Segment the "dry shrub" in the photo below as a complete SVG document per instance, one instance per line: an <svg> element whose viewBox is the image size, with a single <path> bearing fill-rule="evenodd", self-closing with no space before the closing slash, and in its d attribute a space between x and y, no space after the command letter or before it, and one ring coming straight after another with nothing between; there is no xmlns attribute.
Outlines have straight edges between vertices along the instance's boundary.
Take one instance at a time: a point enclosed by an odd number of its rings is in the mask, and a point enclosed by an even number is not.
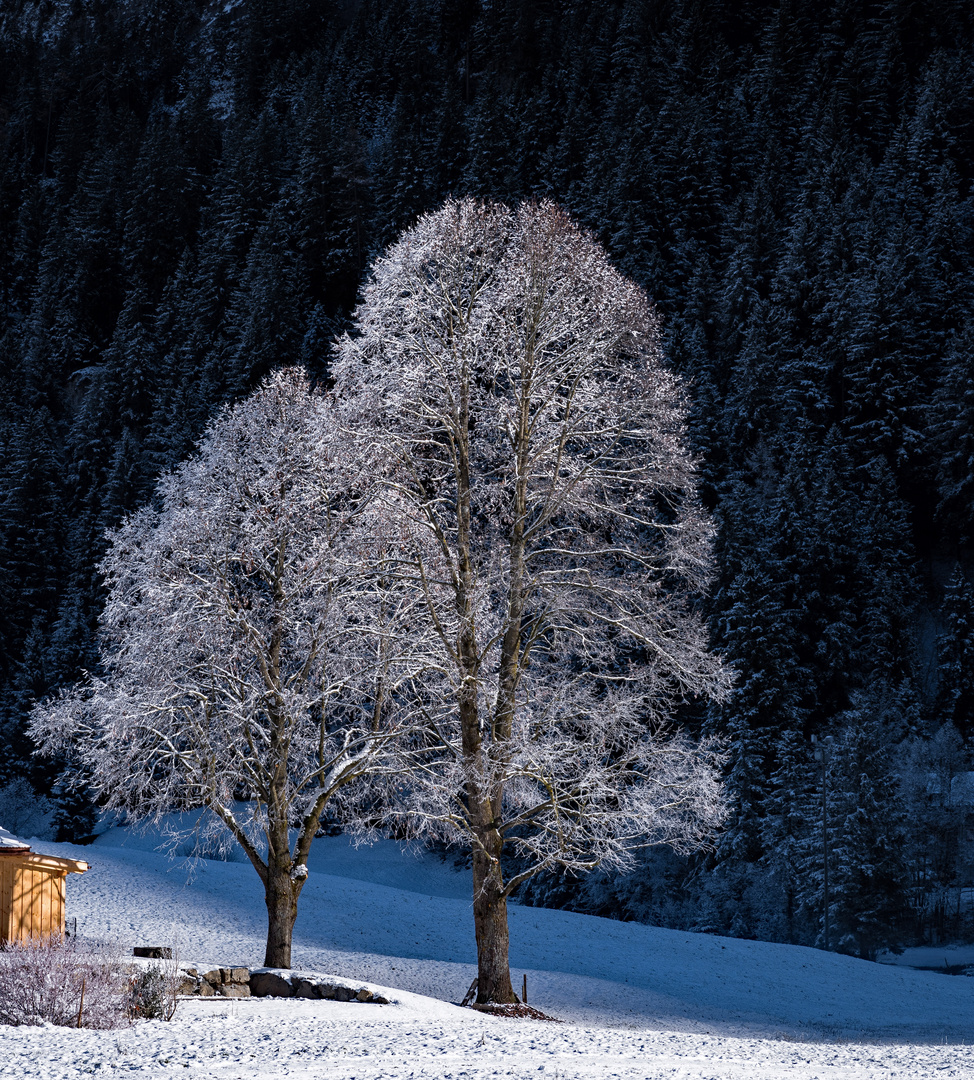
<svg viewBox="0 0 974 1080"><path fill-rule="evenodd" d="M0 1023L11 1025L38 1025L49 1023L64 1026L76 1026L80 1022L80 1026L92 1028L113 1028L129 1023L130 980L124 972L120 952L108 945L56 937L30 940L25 943L8 942L0 950Z"/></svg>
<svg viewBox="0 0 974 1080"><path fill-rule="evenodd" d="M131 981L130 1000L130 1015L136 1019L156 1019L171 1020L176 1010L179 991L183 976L178 967L178 955L151 965L138 972Z"/></svg>

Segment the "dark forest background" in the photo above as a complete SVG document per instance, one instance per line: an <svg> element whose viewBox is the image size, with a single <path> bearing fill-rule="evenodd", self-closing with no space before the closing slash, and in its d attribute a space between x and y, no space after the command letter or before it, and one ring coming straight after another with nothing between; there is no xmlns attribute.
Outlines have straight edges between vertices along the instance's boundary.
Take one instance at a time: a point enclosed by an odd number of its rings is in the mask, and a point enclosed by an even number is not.
<svg viewBox="0 0 974 1080"><path fill-rule="evenodd" d="M974 732L974 200L974 9L968 0L384 0L2 0L0 29L0 785L23 802L27 783L52 802L60 839L91 832L92 808L69 787L70 763L34 759L23 728L31 703L95 666L104 531L151 495L156 477L187 454L218 406L250 391L273 367L297 361L326 378L330 342L344 327L370 261L402 229L449 194L554 199L599 237L618 266L648 290L662 314L668 359L692 384L692 431L703 460L706 496L719 524L718 573L710 603L714 642L739 669L738 689L726 706L683 722L727 737L734 814L715 851L689 861L648 851L631 875L538 880L521 899L685 928L821 945L870 957L883 946L974 935L974 796L967 745ZM829 840L830 938L824 941L824 840Z"/></svg>

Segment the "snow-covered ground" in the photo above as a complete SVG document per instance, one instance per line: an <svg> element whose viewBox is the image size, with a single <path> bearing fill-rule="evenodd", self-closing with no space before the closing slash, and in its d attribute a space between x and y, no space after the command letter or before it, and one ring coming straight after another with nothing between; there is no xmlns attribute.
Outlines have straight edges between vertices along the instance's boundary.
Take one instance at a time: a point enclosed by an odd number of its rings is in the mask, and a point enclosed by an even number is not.
<svg viewBox="0 0 974 1080"><path fill-rule="evenodd" d="M907 948L899 954L885 954L880 957L880 962L902 966L940 971L947 970L955 971L966 968L974 969L974 944L946 944Z"/></svg>
<svg viewBox="0 0 974 1080"><path fill-rule="evenodd" d="M114 1032L42 1028L0 1028L0 1076L58 1080L85 1076L220 1077L457 1078L515 1077L734 1078L974 1078L974 980L869 963L807 949L676 932L556 911L511 908L511 957L515 983L527 972L530 1003L567 1022L561 1024L491 1018L456 1006L475 974L468 877L431 856L404 855L390 841L354 850L343 837L318 840L295 932L294 966L380 986L390 1005L263 999L185 1001L171 1023L151 1022ZM200 861L189 878L186 865L151 850L156 840L116 828L86 848L35 842L34 849L91 862L89 873L68 880L68 905L82 935L131 945L177 943L182 957L207 963L260 965L266 921L258 879L248 864Z"/></svg>

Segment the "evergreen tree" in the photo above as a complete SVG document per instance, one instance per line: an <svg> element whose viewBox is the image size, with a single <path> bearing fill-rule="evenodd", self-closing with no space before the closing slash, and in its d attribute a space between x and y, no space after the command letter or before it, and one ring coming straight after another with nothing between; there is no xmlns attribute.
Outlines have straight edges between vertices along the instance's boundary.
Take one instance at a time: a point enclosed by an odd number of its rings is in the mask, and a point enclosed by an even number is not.
<svg viewBox="0 0 974 1080"><path fill-rule="evenodd" d="M815 937L786 896L794 822L787 798L805 799L807 736L841 729L866 688L919 733L951 720L965 736L971 731L959 586L939 587L942 565L967 566L974 533L974 260L974 62L970 4L757 2L611 0L607 3L260 0L215 6L199 0L92 3L7 1L0 12L0 582L0 712L21 757L23 702L90 663L104 529L143 498L157 475L183 458L220 404L246 393L263 371L300 359L326 378L330 345L346 326L370 259L399 230L451 193L517 200L550 196L603 242L615 263L656 299L669 362L691 381L690 432L701 458L702 495L720 523L717 594L709 606L715 636L740 671L737 696L708 720L731 741L730 778L740 802L712 873L681 889L683 925L717 926L742 932ZM648 879L626 887L660 897ZM931 625L945 628L935 651Z"/></svg>
<svg viewBox="0 0 974 1080"><path fill-rule="evenodd" d="M945 630L938 641L940 685L938 691L937 714L943 724L952 726L968 739L974 731L974 591L965 573L958 564L945 590L944 603Z"/></svg>
<svg viewBox="0 0 974 1080"><path fill-rule="evenodd" d="M900 716L886 712L885 703L863 694L853 699L852 708L840 719L844 725L831 744L827 772L830 885L829 892L830 948L872 960L880 950L901 947L908 928L905 869L902 856L902 819L892 759L892 745L903 729Z"/></svg>
<svg viewBox="0 0 974 1080"><path fill-rule="evenodd" d="M969 800L970 756L957 730L950 722L946 722L928 738L914 737L903 745L899 790L904 816L904 859L908 872L908 883L914 940L934 937L941 940L970 933L970 913L963 909L963 893L974 881L974 854L969 831L971 816Z"/></svg>

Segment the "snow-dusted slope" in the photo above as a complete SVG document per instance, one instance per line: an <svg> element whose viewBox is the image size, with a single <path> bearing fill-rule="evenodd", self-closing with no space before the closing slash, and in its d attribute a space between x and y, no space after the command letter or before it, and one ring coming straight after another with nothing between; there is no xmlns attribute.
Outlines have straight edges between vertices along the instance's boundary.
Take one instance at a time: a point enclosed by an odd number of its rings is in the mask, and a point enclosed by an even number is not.
<svg viewBox="0 0 974 1080"><path fill-rule="evenodd" d="M771 1077L974 1076L974 980L871 964L807 949L681 933L556 911L513 907L511 953L516 982L526 970L531 1003L571 1023L562 1025L491 1019L444 1003L459 1000L475 974L467 877L432 857L403 856L391 842L353 851L343 838L321 841L301 903L295 939L294 965L392 988L393 1006L341 1005L331 1002L208 1001L183 1005L173 1025L148 1024L123 1034L1 1029L0 1076L73 1077L82 1057L88 1068L191 1076L225 1062L219 1076L534 1076L541 1068L564 1077ZM186 865L146 849L153 843L114 831L89 848L35 843L35 848L90 861L91 871L69 882L68 906L82 933L131 945L177 942L184 958L259 965L265 928L261 890L248 864L201 861L189 879Z"/></svg>

